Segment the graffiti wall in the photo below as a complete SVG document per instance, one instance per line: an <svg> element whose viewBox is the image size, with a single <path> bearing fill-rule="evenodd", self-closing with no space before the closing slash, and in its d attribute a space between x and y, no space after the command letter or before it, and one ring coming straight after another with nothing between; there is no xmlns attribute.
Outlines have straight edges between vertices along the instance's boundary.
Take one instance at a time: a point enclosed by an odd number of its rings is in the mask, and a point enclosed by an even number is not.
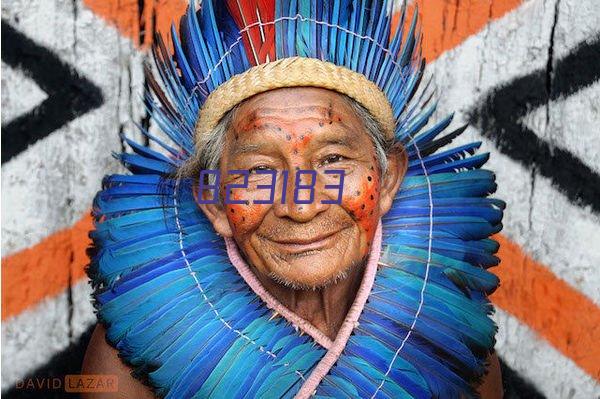
<svg viewBox="0 0 600 399"><path fill-rule="evenodd" d="M494 270L502 279L502 287L492 296L499 328L497 350L502 362L508 398L600 398L600 164L600 8L596 0L419 0L409 4L421 14L427 70L437 88L439 99L438 118L455 111L455 125L470 123L463 141L482 140L484 150L492 153L489 165L497 174L499 197L508 201L504 230L497 238L501 243L501 265ZM186 10L184 0L7 0L2 3L2 327L2 393L8 397L30 397L34 393L17 385L28 377L49 377L78 372L95 318L89 299L91 291L84 274L92 200L104 175L120 169L110 152L124 151L123 137L136 137L136 124L153 128L142 99L147 89L142 72L155 31L167 32L171 22ZM62 393L47 389L44 397L61 397Z"/></svg>

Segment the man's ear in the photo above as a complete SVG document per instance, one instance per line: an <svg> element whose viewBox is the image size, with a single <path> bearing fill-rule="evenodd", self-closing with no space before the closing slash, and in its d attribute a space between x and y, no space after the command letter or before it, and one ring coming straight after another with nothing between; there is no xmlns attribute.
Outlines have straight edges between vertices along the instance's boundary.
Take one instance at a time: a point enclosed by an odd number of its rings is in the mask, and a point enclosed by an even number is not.
<svg viewBox="0 0 600 399"><path fill-rule="evenodd" d="M382 180L380 200L380 216L384 215L391 209L392 203L400 187L406 172L408 164L408 158L404 147L400 145L395 145L389 152L387 156L388 164L387 172L386 173Z"/></svg>
<svg viewBox="0 0 600 399"><path fill-rule="evenodd" d="M221 236L230 238L233 237L233 232L227 218L226 211L221 203L199 203L199 190L195 186L193 193L196 203L211 223L216 232ZM201 193L204 200L210 199L208 190Z"/></svg>

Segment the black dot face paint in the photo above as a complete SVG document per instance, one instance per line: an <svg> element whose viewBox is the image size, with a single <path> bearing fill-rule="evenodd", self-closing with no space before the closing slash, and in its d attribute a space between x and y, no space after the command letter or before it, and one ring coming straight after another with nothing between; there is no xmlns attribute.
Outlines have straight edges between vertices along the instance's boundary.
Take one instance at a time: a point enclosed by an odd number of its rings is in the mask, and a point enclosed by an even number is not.
<svg viewBox="0 0 600 399"><path fill-rule="evenodd" d="M372 176L369 176L367 177L368 181L372 181Z"/></svg>
<svg viewBox="0 0 600 399"><path fill-rule="evenodd" d="M286 140L289 141L291 141L291 135L287 134L286 136Z"/></svg>

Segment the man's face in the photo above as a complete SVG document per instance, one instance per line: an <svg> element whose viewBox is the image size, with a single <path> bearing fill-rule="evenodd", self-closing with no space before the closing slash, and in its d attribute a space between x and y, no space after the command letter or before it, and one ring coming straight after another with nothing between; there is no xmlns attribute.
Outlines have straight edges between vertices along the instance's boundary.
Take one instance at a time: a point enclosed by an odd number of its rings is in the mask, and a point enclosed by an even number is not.
<svg viewBox="0 0 600 399"><path fill-rule="evenodd" d="M230 170L249 170L247 188L230 188L230 199L246 201L242 204L200 205L218 231L222 236L233 237L247 260L260 273L283 283L301 288L320 287L341 277L354 265L359 265L367 257L380 217L389 209L406 167L406 161L402 153L389 157L389 172L382 178L374 146L362 122L345 98L332 91L316 88L291 88L271 91L256 96L243 103L236 112L226 136L220 167L221 172L220 195L222 200L225 196L225 185L244 184L244 175L228 174ZM297 204L295 199L309 200L310 189L295 190L299 184L311 185L312 177L306 173L296 180L296 170L316 170L313 200L307 204ZM324 173L329 170L344 171L341 204L327 204L322 201L338 200L340 178L339 173ZM254 200L269 200L273 174L259 171L277 171L272 204L255 204Z"/></svg>

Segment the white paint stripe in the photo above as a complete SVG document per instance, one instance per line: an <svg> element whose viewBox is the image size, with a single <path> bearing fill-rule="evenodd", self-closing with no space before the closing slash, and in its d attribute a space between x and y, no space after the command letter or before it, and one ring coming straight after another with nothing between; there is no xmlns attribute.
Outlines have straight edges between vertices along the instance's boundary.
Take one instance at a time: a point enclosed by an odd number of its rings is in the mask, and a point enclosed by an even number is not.
<svg viewBox="0 0 600 399"><path fill-rule="evenodd" d="M2 215L2 255L6 256L37 243L48 235L76 223L88 209L104 175L119 170L118 162L111 156L111 151L120 151L119 126L123 123L125 135L133 137L136 131L131 121L140 119L141 111L140 95L143 91L141 56L134 48L130 40L122 37L115 27L110 27L90 10L77 3L77 16L75 21L71 2L49 2L38 0L34 2L16 1L3 3L2 12L10 24L33 40L47 46L64 61L72 64L80 73L100 87L105 97L104 105L75 120L38 142L2 166L2 200L4 204ZM26 100L34 107L39 100L36 95ZM6 97L14 95L9 88L2 94ZM23 80L11 84L19 85Z"/></svg>
<svg viewBox="0 0 600 399"><path fill-rule="evenodd" d="M600 241L600 218L589 210L574 205L553 187L549 179L537 176L533 190L531 172L507 156L499 153L493 144L484 139L482 151L490 151L491 157L487 167L496 172L499 189L496 195L508 202L504 220L504 234L519 244L527 253L548 266L557 275L600 305L600 271L597 267L600 261L600 254L593 244ZM466 122L465 112L475 105L494 86L545 67L548 61L549 41L554 15L554 2L534 0L490 24L480 33L471 37L455 49L444 54L428 67L435 73L435 81L441 93L438 118L456 110L455 125ZM538 389L550 398L588 398L599 397L599 387L596 381L527 327L501 310L495 318L499 323L498 350L509 366L533 382ZM599 15L590 10L598 6L591 0L577 2L562 0L554 41L554 59L565 56L568 50L586 38L597 34L600 24L595 22ZM597 146L581 150L572 142L588 136L579 132L589 127L588 120L582 117L583 111L597 118L597 107L589 107L581 97L591 92L584 91L576 96L550 104L550 126L568 126L568 137L562 145L579 155L597 151ZM480 131L470 127L458 143L481 140ZM597 158L587 157L586 162L595 169L599 167ZM571 9L574 18L562 17L564 7ZM596 89L592 88L590 98L598 97ZM544 135L545 125L536 134Z"/></svg>
<svg viewBox="0 0 600 399"><path fill-rule="evenodd" d="M593 38L592 32L600 33L600 13L598 9L598 2L594 0L571 1L567 0L561 0L559 4L558 11L557 25L555 31L554 56L555 60L568 54L570 49L574 47L581 42Z"/></svg>
<svg viewBox="0 0 600 399"><path fill-rule="evenodd" d="M556 194L556 189L548 178L536 177L535 187L531 196L531 176L521 175L521 182L516 182L518 176L506 177L507 172L505 168L499 178L501 186L498 193L503 197L511 199L507 217L505 233L513 240L520 244L524 251L535 259L548 266L553 273L584 294L597 305L600 306L600 253L597 249L596 243L600 242L600 217L594 214L588 209L584 209L572 204L565 196ZM512 166L512 170L519 170L518 166ZM520 194L514 195L517 190L523 190Z"/></svg>
<svg viewBox="0 0 600 399"><path fill-rule="evenodd" d="M546 140L553 146L569 151L579 158L582 162L596 173L600 175L600 80L582 89L577 93L566 98L562 97L555 101L551 101L547 106L542 106L528 114L523 120L524 124L533 131L537 132L538 136ZM548 129L541 129L540 125L545 126L546 115L547 111L551 117Z"/></svg>
<svg viewBox="0 0 600 399"><path fill-rule="evenodd" d="M3 62L1 64L1 78L2 90L6 93L10 93L10 96L6 95L1 97L1 104L2 108L1 117L2 125L29 112L47 98L47 94L41 90L37 84L20 70L11 68Z"/></svg>
<svg viewBox="0 0 600 399"><path fill-rule="evenodd" d="M582 370L569 359L561 354L544 340L539 338L533 331L509 314L498 309L493 319L500 325L496 347L498 353L513 369L535 385L537 389L549 399L587 399L600 397L600 384Z"/></svg>
<svg viewBox="0 0 600 399"><path fill-rule="evenodd" d="M56 354L64 350L71 343L68 338L69 334L68 311L69 304L66 291L56 297L45 300L33 308L3 322L1 326L2 346L1 356L4 367L2 367L2 391L14 387L17 380L24 377L44 365ZM94 323L96 319L90 299L91 289L86 279L74 285L72 290L73 300L73 315L71 323L73 342L77 340L85 330Z"/></svg>
<svg viewBox="0 0 600 399"><path fill-rule="evenodd" d="M531 256L550 267L553 272L600 305L600 270L596 265L600 264L600 253L591 243L600 242L600 216L571 203L565 196L552 186L549 179L537 176L532 190L531 172L509 157L500 153L491 142L484 139L482 150L491 152L490 162L485 166L496 172L499 189L496 196L507 201L503 233L516 242ZM471 37L458 47L444 54L429 66L429 70L435 73L434 78L441 93L437 116L441 117L456 110L455 125L467 122L465 114L495 85L546 67L552 25L554 18L554 6L539 0L529 2L502 18L491 23L480 33ZM569 126L569 132L575 134L588 126L588 119L581 117L582 109L574 105L559 109L560 100L551 106L550 124ZM571 25L574 37L590 37L600 30L600 25L590 28L590 23L577 21L562 21ZM482 139L478 130L471 126L456 143L463 143ZM597 159L586 159L590 166L600 169ZM555 36L554 48L563 47L560 36ZM577 2L585 9L591 6L592 0ZM598 112L593 109L586 110L597 118ZM597 151L598 145L585 151ZM593 31L579 31L586 26ZM574 145L565 144L576 152ZM595 85L591 90L597 96ZM573 103L578 104L580 100L574 98ZM594 136L596 129L588 134ZM570 141L579 140L577 136Z"/></svg>

